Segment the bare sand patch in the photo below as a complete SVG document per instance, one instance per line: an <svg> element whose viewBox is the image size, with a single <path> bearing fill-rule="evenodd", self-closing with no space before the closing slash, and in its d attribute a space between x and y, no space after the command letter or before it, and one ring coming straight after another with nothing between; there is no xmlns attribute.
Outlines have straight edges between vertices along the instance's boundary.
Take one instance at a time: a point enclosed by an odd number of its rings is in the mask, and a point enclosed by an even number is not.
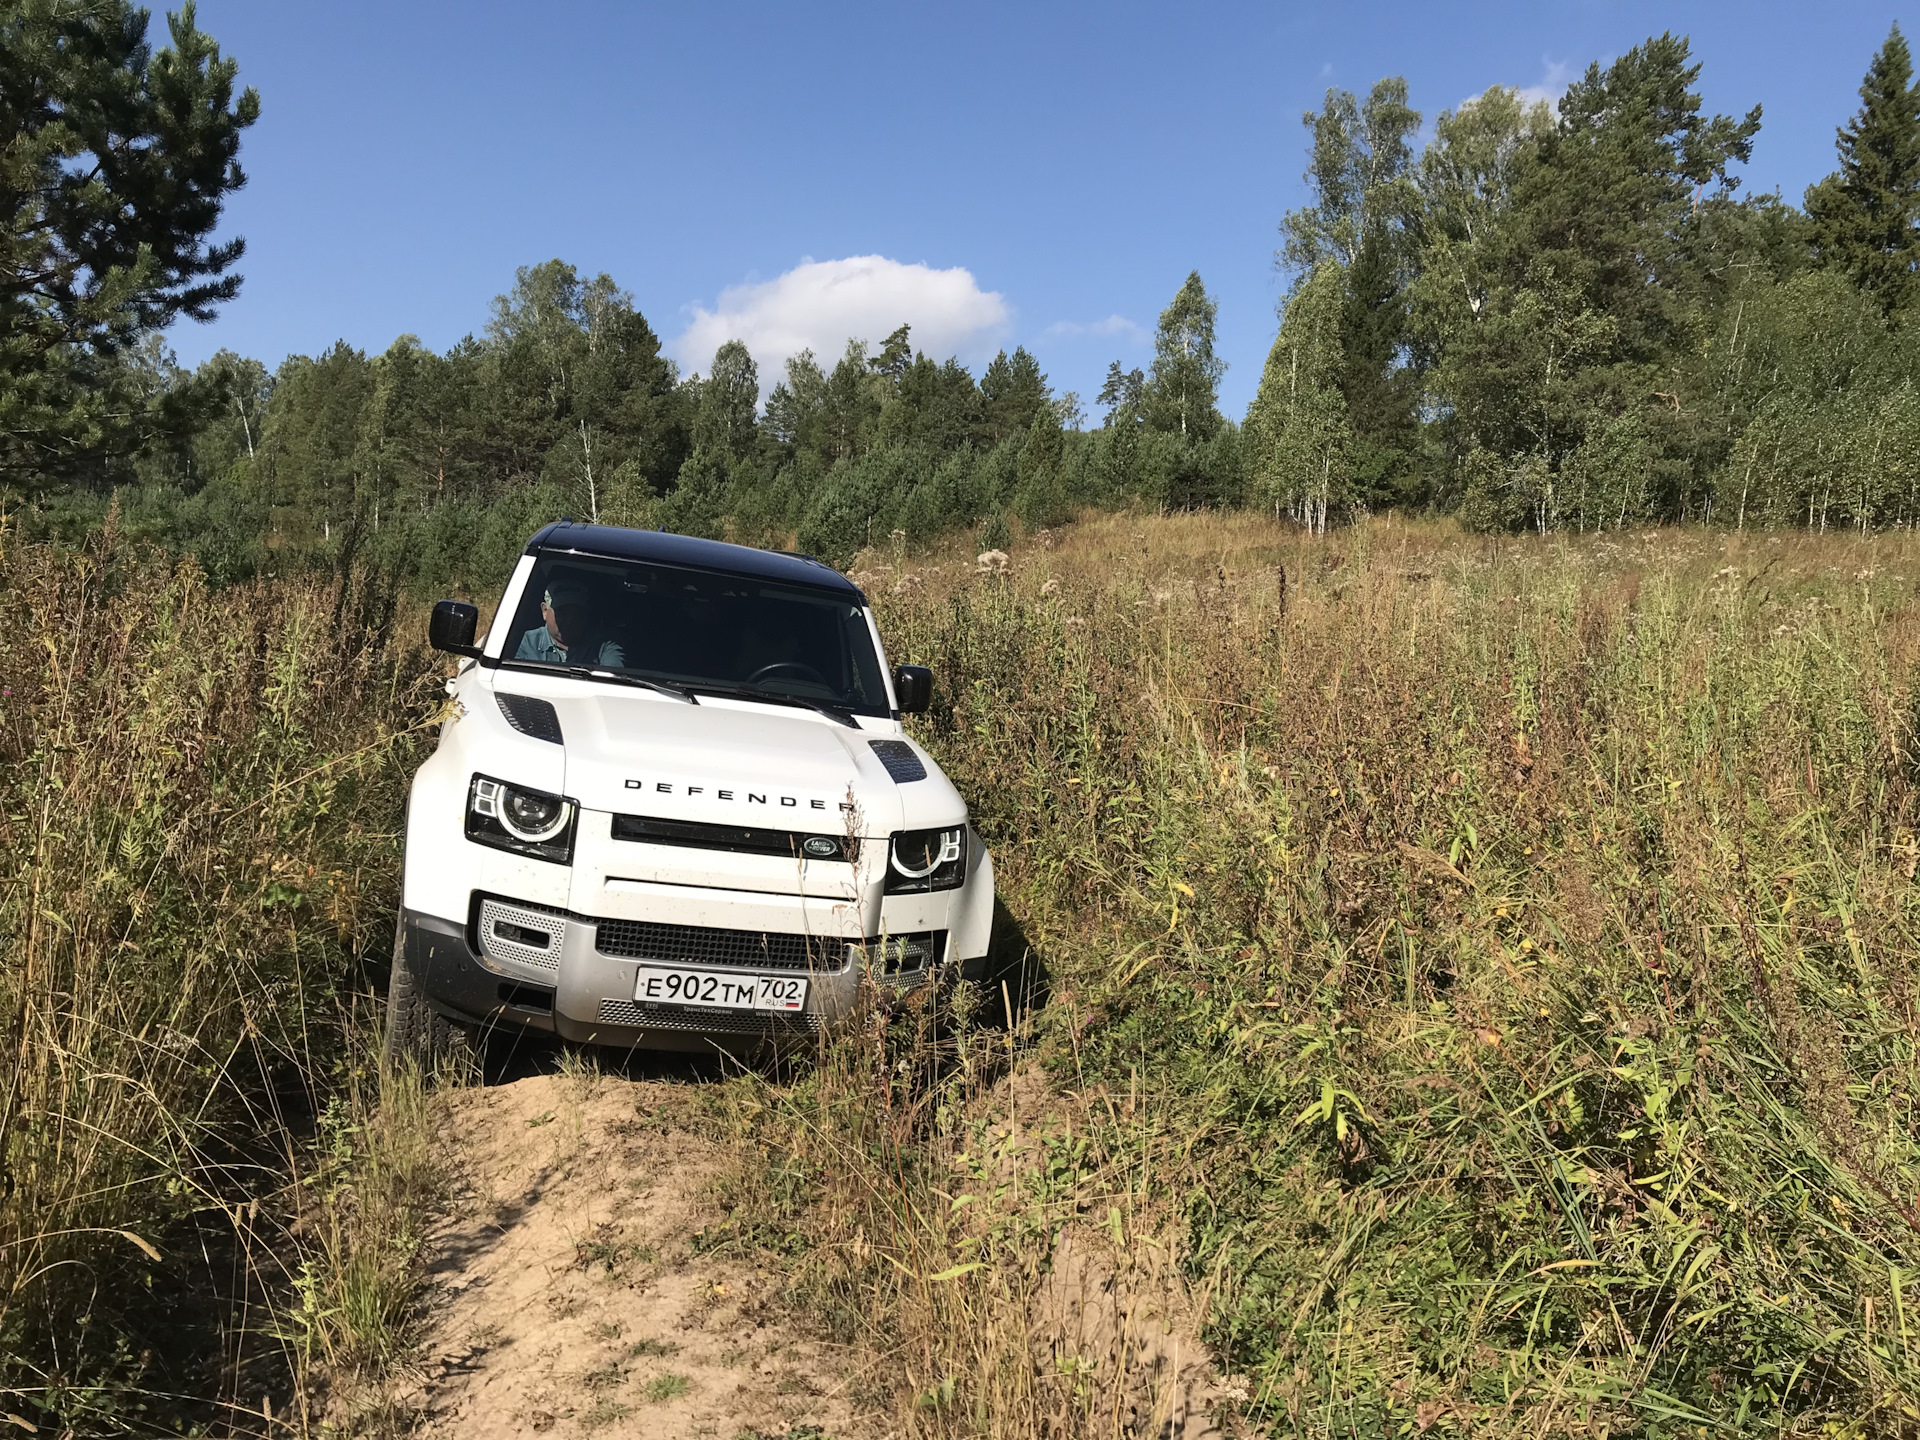
<svg viewBox="0 0 1920 1440"><path fill-rule="evenodd" d="M870 1434L845 1393L849 1355L793 1329L776 1306L777 1275L698 1252L697 1233L719 1216L709 1192L724 1158L718 1145L667 1121L678 1086L599 1075L547 1075L444 1094L443 1143L456 1179L455 1205L427 1247L434 1292L418 1404L425 1436L717 1437L732 1440L744 1432L773 1437L808 1427L850 1440Z"/></svg>

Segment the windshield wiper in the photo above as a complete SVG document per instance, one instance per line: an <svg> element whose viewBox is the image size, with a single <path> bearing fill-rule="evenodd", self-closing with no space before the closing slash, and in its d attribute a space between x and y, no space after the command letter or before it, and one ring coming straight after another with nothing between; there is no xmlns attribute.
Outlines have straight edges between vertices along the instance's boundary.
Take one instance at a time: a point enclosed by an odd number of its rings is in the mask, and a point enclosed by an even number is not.
<svg viewBox="0 0 1920 1440"><path fill-rule="evenodd" d="M569 665L564 668L568 674L583 678L612 681L616 683L651 690L693 704L700 703L690 690L664 682L650 680L599 667Z"/></svg>
<svg viewBox="0 0 1920 1440"><path fill-rule="evenodd" d="M805 697L747 687L730 687L697 683L688 688L708 694L811 709L851 728L861 728L850 712Z"/></svg>
<svg viewBox="0 0 1920 1440"><path fill-rule="evenodd" d="M689 690L666 683L623 674L606 668L582 665L555 665L542 662L532 664L503 662L503 668L509 667L535 673L549 672L557 670L576 678L610 681L614 683L651 690L691 704L699 704L698 700Z"/></svg>

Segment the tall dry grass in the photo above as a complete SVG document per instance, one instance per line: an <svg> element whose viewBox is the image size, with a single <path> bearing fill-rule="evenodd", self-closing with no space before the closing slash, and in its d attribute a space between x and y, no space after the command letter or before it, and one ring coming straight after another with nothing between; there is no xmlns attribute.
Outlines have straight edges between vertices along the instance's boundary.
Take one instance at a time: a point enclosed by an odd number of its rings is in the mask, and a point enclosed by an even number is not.
<svg viewBox="0 0 1920 1440"><path fill-rule="evenodd" d="M776 1253L823 1324L870 1355L862 1398L917 1436L1123 1435L1164 1426L1164 1398L1112 1372L1128 1353L1074 1348L1040 1303L1069 1243L1144 1289L1175 1266L1228 1382L1213 1400L1274 1434L1911 1434L1920 1429L1916 1206L1914 685L1916 541L1690 533L1498 541L1384 520L1315 542L1248 517L1113 517L1017 546L1008 574L980 574L961 552L865 573L896 657L937 666L942 699L921 730L971 800L1047 998L1010 1033L925 1004L881 1012L795 1076L750 1075L716 1095L753 1154L711 1239ZM390 924L402 796L434 698L426 656L392 641L389 607L362 587L290 581L210 594L194 570L122 547L109 530L80 555L0 544L11 643L0 654L4 1082L0 1099L0 1383L6 1411L82 1435L203 1427L251 1434L318 1424L303 1377L377 1371L403 1325L429 1175L419 1090L404 1076L381 1109L348 977Z"/></svg>
<svg viewBox="0 0 1920 1440"><path fill-rule="evenodd" d="M1282 1435L1909 1435L1920 1431L1920 1154L1916 1153L1915 673L1920 544L1907 535L1868 539L1685 532L1499 541L1384 519L1316 542L1244 516L1093 520L1016 551L1008 574L979 574L961 553L866 571L896 657L935 665L942 701L921 732L969 798L1052 994L1032 1025L1053 1092L1022 1139L979 1049L935 1041L922 1018L877 1026L792 1088L750 1087L739 1114L766 1158L734 1196L739 1231L795 1255L798 1292L890 1363L872 1398L914 1435L1146 1434L1161 1422L1115 1404L1116 1378L1035 1351L1030 1304L1062 1233L1108 1245L1121 1267L1170 1246L1228 1379L1216 1400L1257 1431Z"/></svg>
<svg viewBox="0 0 1920 1440"><path fill-rule="evenodd" d="M401 801L433 694L421 650L390 642L391 607L363 586L289 580L211 592L195 566L120 543L111 526L77 553L0 538L0 851L0 1412L59 1434L159 1433L195 1426L222 1433L264 1433L290 1409L314 1331L333 1335L343 1323L301 1314L295 1282L327 1248L315 1232L352 1221L325 1182L327 1151L367 1108L371 1079L354 981L359 956L385 952L395 900Z"/></svg>

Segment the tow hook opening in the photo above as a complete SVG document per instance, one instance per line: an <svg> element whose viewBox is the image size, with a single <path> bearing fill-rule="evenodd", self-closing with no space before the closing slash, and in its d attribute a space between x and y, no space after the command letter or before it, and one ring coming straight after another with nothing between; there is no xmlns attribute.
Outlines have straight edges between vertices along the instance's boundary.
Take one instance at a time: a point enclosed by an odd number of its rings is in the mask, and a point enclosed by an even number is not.
<svg viewBox="0 0 1920 1440"><path fill-rule="evenodd" d="M503 983L498 986L498 998L504 1004L517 1008L551 1013L553 1008L553 990L543 987L512 983Z"/></svg>

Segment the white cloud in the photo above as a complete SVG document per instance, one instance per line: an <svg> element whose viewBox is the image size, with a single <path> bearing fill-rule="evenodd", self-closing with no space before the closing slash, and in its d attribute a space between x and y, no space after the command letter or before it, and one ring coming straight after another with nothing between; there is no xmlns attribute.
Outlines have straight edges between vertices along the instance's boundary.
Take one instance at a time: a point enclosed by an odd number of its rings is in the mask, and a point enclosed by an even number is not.
<svg viewBox="0 0 1920 1440"><path fill-rule="evenodd" d="M691 322L670 348L685 370L707 370L718 347L730 339L743 342L757 361L764 394L783 377L786 359L809 347L830 368L852 336L876 344L904 323L911 326L913 347L941 361L953 354L971 363L987 357L1010 325L1011 311L1000 292L983 291L964 267L939 270L873 255L823 261L808 259L771 281L743 283L723 290L713 310L693 306Z"/></svg>
<svg viewBox="0 0 1920 1440"><path fill-rule="evenodd" d="M1572 69L1566 62L1543 60L1543 74L1538 84L1519 88L1519 97L1523 104L1529 106L1544 101L1550 108L1555 107L1573 79Z"/></svg>
<svg viewBox="0 0 1920 1440"><path fill-rule="evenodd" d="M1149 332L1139 324L1116 313L1095 322L1058 321L1048 326L1038 337L1040 342L1089 338L1119 338L1128 344L1139 345L1148 342Z"/></svg>
<svg viewBox="0 0 1920 1440"><path fill-rule="evenodd" d="M1544 59L1541 79L1534 85L1513 87L1522 106L1530 107L1536 103L1544 103L1555 110L1559 100L1571 83L1574 71L1567 62ZM1475 103L1485 91L1466 98L1459 106L1463 109Z"/></svg>

